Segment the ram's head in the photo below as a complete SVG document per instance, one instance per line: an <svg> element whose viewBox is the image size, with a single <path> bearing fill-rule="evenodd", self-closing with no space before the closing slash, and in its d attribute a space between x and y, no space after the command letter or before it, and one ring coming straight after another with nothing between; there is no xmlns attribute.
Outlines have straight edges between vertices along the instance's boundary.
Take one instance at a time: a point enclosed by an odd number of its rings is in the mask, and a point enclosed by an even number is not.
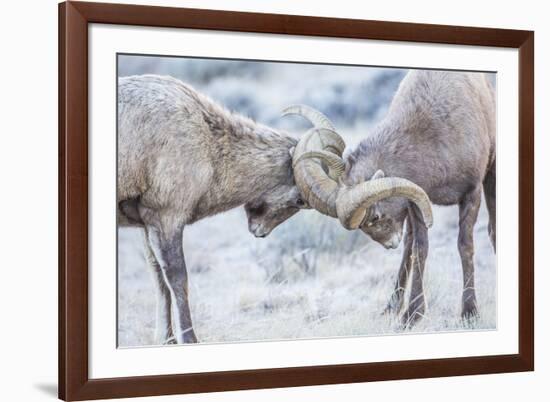
<svg viewBox="0 0 550 402"><path fill-rule="evenodd" d="M341 156L345 147L345 143L329 119L320 112L305 105L294 105L284 110L283 116L294 114L306 118L313 126L307 133L300 138L293 155L293 167L296 184L304 199L311 207L324 214L338 219L346 229L351 230L361 228L369 234L367 227L371 209L377 202L394 197L404 198L414 203L421 212L426 226L430 227L433 221L430 201L424 190L414 183L406 179L397 177L376 177L354 185L347 185L343 176L347 167Z"/></svg>

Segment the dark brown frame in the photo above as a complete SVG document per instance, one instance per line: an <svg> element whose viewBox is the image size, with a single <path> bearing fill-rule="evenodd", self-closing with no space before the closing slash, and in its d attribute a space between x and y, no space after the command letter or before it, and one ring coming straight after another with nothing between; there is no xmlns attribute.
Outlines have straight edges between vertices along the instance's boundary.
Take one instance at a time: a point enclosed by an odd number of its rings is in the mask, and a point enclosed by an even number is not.
<svg viewBox="0 0 550 402"><path fill-rule="evenodd" d="M527 31L296 16L145 6L75 2L59 4L59 398L66 400L76 400L283 387L510 372L534 371L534 62L534 32ZM350 38L504 47L519 49L519 258L519 354L508 355L302 367L101 379L88 379L88 85L88 23L96 23L234 31Z"/></svg>

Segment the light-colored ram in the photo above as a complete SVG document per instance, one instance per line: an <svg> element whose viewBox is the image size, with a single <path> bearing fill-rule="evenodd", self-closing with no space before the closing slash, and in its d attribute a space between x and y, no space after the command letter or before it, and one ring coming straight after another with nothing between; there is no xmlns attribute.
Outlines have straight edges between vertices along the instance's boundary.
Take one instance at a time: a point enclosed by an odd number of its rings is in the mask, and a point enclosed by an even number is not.
<svg viewBox="0 0 550 402"><path fill-rule="evenodd" d="M182 244L183 230L185 226L203 218L245 204L250 231L257 237L264 237L279 224L307 206L303 201L294 182L290 153L297 141L291 137L228 111L180 81L169 77L146 75L120 78L118 90L118 148L117 219L120 226L134 225L144 228L147 260L153 268L158 292L156 341L160 343L173 342L196 342L197 338L193 329L188 298L188 280Z"/></svg>

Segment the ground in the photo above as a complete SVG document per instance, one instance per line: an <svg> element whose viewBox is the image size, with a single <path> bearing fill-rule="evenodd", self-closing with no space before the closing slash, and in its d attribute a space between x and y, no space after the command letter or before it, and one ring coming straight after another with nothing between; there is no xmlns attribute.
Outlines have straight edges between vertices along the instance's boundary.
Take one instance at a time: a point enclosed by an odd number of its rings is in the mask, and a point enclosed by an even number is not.
<svg viewBox="0 0 550 402"><path fill-rule="evenodd" d="M475 232L477 290L480 318L473 322L463 322L460 318L462 275L460 260L456 246L458 211L456 207L434 207L435 223L430 232L430 249L425 276L425 289L428 307L426 317L412 329L402 330L395 316L381 315L391 293L401 257L402 248L388 251L359 232L347 232L336 222L313 211L304 211L279 227L266 239L257 239L248 233L244 211L240 208L202 221L185 229L184 246L190 278L190 301L195 330L201 342L223 342L255 340L393 334L403 331L423 332L492 329L496 328L496 274L495 259L487 233L487 214L483 206ZM144 259L139 229L119 229L119 346L153 345L155 300L152 278Z"/></svg>
<svg viewBox="0 0 550 402"><path fill-rule="evenodd" d="M348 232L335 220L313 211L303 211L281 225L266 239L257 239L248 233L245 214L242 207L188 226L184 232L184 247L190 279L190 302L195 331L201 342L224 342L275 339L393 334L403 332L396 317L381 315L391 294L401 258L402 249L386 250L360 232ZM171 75L184 81L230 109L297 136L308 127L300 118L280 118L281 109L291 104L304 103L322 111L331 119L346 142L348 152L367 136L370 128L383 118L394 94L407 69L375 68L287 63L264 63L240 61L130 56L119 56L119 76L149 73ZM425 276L425 290L428 308L424 319L409 331L422 332L495 329L496 325L496 261L487 233L487 211L483 204L475 231L476 284L480 318L472 323L460 320L462 285L462 271L457 248L458 207L434 207L434 227L429 231L430 247ZM145 263L139 229L123 229L119 230L118 291L119 346L153 345L155 306L152 278Z"/></svg>

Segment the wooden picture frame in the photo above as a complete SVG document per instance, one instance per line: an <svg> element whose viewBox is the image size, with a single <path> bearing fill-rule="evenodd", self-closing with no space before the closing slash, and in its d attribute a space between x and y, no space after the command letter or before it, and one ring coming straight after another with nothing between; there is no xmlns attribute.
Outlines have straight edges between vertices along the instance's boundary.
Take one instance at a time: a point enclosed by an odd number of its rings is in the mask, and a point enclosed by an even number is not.
<svg viewBox="0 0 550 402"><path fill-rule="evenodd" d="M59 5L59 398L66 400L111 398L315 385L509 372L530 371L534 369L534 63L534 32L526 31L388 22L176 8L95 3L66 2ZM301 367L101 379L90 379L88 373L88 107L88 26L92 23L233 31L345 38L519 48L519 229L519 353L508 355Z"/></svg>

